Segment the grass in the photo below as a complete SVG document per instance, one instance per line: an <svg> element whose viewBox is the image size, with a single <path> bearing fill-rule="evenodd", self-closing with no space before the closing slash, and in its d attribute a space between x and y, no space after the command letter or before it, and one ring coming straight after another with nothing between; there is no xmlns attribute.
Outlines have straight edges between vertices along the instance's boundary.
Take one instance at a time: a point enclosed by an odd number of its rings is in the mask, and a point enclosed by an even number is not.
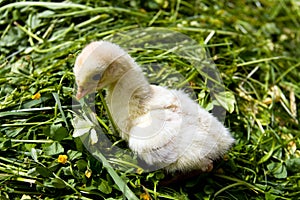
<svg viewBox="0 0 300 200"><path fill-rule="evenodd" d="M299 108L297 104L300 99L299 71L300 65L300 4L299 0L207 1L137 1L77 1L57 3L43 2L18 2L10 4L1 0L0 33L0 181L0 199L136 199L298 199L300 192L300 170ZM213 172L198 176L175 185L161 186L160 182L166 176L162 170L140 173L142 170L132 158L117 154L120 159L105 157L98 151L90 152L84 147L89 138L73 138L73 108L75 87L72 69L76 56L85 45L91 41L105 39L110 40L123 31L149 27L162 27L183 33L203 45L210 54L220 74L225 86L225 95L220 102L228 112L225 119L225 124L231 131L237 141L224 160L217 162ZM130 50L131 55L144 66L150 80L172 87L185 87L193 90L200 105L211 111L216 105L215 101L211 103L206 79L189 64L190 54L186 57L155 49L145 49L137 47ZM99 93L95 105L98 120L113 144L126 149L126 144L119 140L112 129ZM58 162L59 155L67 155L67 160ZM160 63L160 69L150 64L154 62ZM173 71L180 72L180 76L173 76Z"/></svg>

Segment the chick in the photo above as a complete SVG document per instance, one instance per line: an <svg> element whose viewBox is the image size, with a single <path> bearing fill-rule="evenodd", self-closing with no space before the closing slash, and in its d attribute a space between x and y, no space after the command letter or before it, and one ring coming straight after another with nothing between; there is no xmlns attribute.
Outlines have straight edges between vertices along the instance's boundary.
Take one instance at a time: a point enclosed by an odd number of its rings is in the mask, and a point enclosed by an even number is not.
<svg viewBox="0 0 300 200"><path fill-rule="evenodd" d="M163 168L169 172L179 171L184 172L195 170L208 171L212 169L212 161L221 157L227 152L234 142L234 140L227 129L211 114L202 108L186 94L179 90L170 90L160 86L150 85L144 75L141 69L131 56L117 45L106 41L93 42L86 46L78 56L75 63L74 72L78 89L76 96L77 100L99 89L107 88L107 93L106 100L113 119L119 130L121 137L128 142L130 149L134 152L149 165L158 168Z"/></svg>

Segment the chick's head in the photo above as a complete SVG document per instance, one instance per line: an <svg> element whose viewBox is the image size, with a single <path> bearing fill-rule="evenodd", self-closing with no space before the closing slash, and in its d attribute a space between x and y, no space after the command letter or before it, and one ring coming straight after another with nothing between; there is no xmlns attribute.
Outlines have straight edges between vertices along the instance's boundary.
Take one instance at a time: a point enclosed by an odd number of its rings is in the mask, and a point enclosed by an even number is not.
<svg viewBox="0 0 300 200"><path fill-rule="evenodd" d="M77 99L80 99L86 95L96 91L98 89L100 89L114 82L118 79L117 67L115 61L126 53L118 46L109 42L103 41L98 42L93 42L86 46L78 56L76 59L75 64L73 69L76 81L78 88L76 96Z"/></svg>

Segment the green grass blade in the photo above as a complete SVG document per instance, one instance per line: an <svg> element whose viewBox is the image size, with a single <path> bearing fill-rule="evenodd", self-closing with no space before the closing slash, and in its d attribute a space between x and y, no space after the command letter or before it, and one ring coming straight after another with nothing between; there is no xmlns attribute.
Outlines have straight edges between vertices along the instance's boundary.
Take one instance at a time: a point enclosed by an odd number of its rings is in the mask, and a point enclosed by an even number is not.
<svg viewBox="0 0 300 200"><path fill-rule="evenodd" d="M137 200L140 198L137 198L133 191L129 188L124 180L117 174L113 168L109 163L108 161L99 150L95 149L95 150L93 153L93 155L102 161L103 165L107 170L110 175L119 188L123 193L127 199L132 200Z"/></svg>
<svg viewBox="0 0 300 200"><path fill-rule="evenodd" d="M53 96L56 102L56 104L58 107L62 116L62 118L66 125L67 129L69 129L68 123L63 110L62 107L59 97L57 93L52 93Z"/></svg>

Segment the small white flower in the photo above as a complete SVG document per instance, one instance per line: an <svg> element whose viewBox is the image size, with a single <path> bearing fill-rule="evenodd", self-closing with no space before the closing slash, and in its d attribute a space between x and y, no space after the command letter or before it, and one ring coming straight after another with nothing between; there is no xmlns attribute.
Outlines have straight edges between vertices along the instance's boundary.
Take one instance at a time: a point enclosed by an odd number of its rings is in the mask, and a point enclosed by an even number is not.
<svg viewBox="0 0 300 200"><path fill-rule="evenodd" d="M97 132L96 132L95 128L94 128L97 123L96 114L92 112L88 112L89 116L88 118L86 113L83 113L81 116L77 115L75 116L73 120L73 124L74 128L73 137L78 137L82 136L87 133L90 133L90 141L92 145L93 145L98 142Z"/></svg>
<svg viewBox="0 0 300 200"><path fill-rule="evenodd" d="M91 129L90 132L90 143L93 145L97 143L98 141L98 139L97 134L95 129Z"/></svg>

